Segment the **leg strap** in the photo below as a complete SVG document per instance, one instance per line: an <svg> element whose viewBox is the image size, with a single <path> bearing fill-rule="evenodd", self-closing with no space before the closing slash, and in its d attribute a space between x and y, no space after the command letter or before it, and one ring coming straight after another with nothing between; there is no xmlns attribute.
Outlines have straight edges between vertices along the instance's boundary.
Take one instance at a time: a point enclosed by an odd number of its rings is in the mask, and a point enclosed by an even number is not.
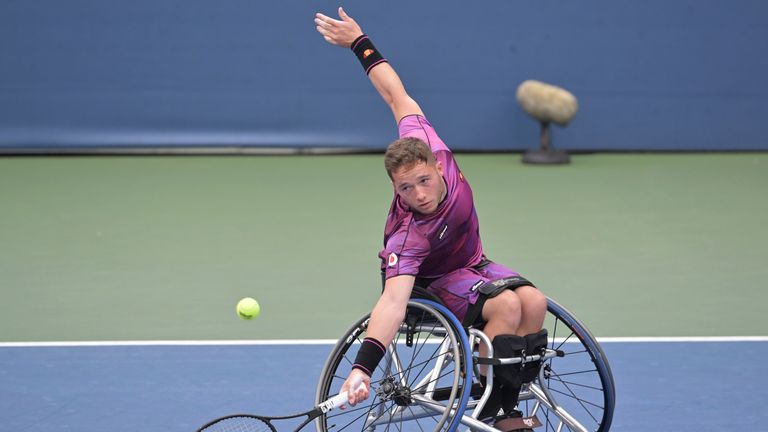
<svg viewBox="0 0 768 432"><path fill-rule="evenodd" d="M522 386L521 364L516 364L502 365L494 366L494 375L496 379L501 385L502 407L505 413L509 413L513 411L517 404ZM519 357L523 355L526 348L525 338L515 335L498 335L493 339L492 344L494 348L494 357L503 358Z"/></svg>
<svg viewBox="0 0 768 432"><path fill-rule="evenodd" d="M546 349L548 342L548 333L546 329L543 329L538 332L526 335L524 337L526 344L525 355L543 355ZM537 361L527 362L521 367L521 378L523 383L531 383L537 378L543 362L540 360Z"/></svg>
<svg viewBox="0 0 768 432"><path fill-rule="evenodd" d="M525 338L517 335L498 335L493 339L492 343L494 350L494 357L499 358L506 358L519 357L523 355L527 347ZM503 386L513 386L518 387L522 384L521 377L521 364L498 365L494 367L494 375Z"/></svg>
<svg viewBox="0 0 768 432"><path fill-rule="evenodd" d="M519 287L528 285L533 286L533 284L528 280L520 276L513 276L494 280L481 285L478 289L479 292L491 298L496 296L507 289L513 290Z"/></svg>
<svg viewBox="0 0 768 432"><path fill-rule="evenodd" d="M506 413L512 412L517 404L522 386L535 380L542 365L542 360L521 363L494 366L494 376L501 387L502 399L502 407ZM494 357L499 358L508 358L544 354L547 344L547 330L543 329L538 332L527 335L523 337L515 335L498 335L493 339Z"/></svg>

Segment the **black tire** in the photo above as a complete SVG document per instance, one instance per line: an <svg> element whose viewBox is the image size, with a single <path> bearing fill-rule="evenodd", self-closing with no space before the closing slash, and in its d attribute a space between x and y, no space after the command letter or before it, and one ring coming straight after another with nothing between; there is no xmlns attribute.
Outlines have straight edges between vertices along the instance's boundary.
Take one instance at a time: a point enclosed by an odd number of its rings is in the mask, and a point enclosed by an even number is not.
<svg viewBox="0 0 768 432"><path fill-rule="evenodd" d="M545 362L543 369L544 381L538 379L532 384L549 392L560 407L588 431L607 432L610 428L615 406L615 385L610 366L604 352L595 338L583 324L570 312L552 299L548 299L548 315L544 324L549 333L549 348L564 351L564 356L552 358ZM562 431L576 431L579 427L571 427L546 406L537 402L530 392L524 390L518 407L527 416L538 410L537 416L545 428L536 431L556 431L562 422Z"/></svg>
<svg viewBox="0 0 768 432"><path fill-rule="evenodd" d="M371 378L371 393L369 399L355 407L334 411L317 419L316 424L318 432L338 432L342 430L349 432L374 431L378 426L381 430L414 431L438 431L453 432L458 425L461 416L451 416L446 406L463 413L469 394L469 386L464 385L472 379L471 371L466 368L472 361L465 349L468 343L460 324L444 307L427 300L410 300L403 325L388 348L388 352ZM346 332L333 349L323 367L316 394L316 401L320 402L338 393L350 371L360 344L365 337L370 315L366 315L359 320ZM424 386L430 381L429 374L436 362L444 363L444 368L435 384L439 391L432 393ZM409 393L428 398L435 397L431 405L443 408L443 412L427 409L417 399L408 397ZM412 346L408 346L408 326L414 319L420 325L412 333ZM447 346L447 352L441 355L438 350L444 342ZM371 425L371 419L378 419L376 424ZM388 415L392 410L396 411L395 415Z"/></svg>

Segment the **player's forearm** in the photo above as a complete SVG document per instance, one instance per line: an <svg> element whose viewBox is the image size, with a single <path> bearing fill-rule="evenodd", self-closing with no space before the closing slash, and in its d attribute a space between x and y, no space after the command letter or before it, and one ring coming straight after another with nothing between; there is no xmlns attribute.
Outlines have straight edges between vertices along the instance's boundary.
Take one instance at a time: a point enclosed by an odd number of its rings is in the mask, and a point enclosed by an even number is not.
<svg viewBox="0 0 768 432"><path fill-rule="evenodd" d="M377 304L372 313L367 334L368 337L372 337L379 341L385 346L391 342L404 317L406 306L398 304L394 302L386 301L382 298Z"/></svg>
<svg viewBox="0 0 768 432"><path fill-rule="evenodd" d="M398 276L394 278L389 279L385 285L385 289L373 310L371 315L371 319L366 336L374 338L386 346L391 342L401 323L405 315L407 305L415 278L411 276Z"/></svg>
<svg viewBox="0 0 768 432"><path fill-rule="evenodd" d="M372 312L366 335L356 356L353 368L361 371L366 375L371 376L386 353L388 347L403 320L415 278L411 276L396 276L386 281L384 290Z"/></svg>
<svg viewBox="0 0 768 432"><path fill-rule="evenodd" d="M423 114L416 102L408 95L400 78L393 68L367 35L361 34L351 44L351 48L360 62L374 87L393 112L396 121L409 114Z"/></svg>
<svg viewBox="0 0 768 432"><path fill-rule="evenodd" d="M417 102L408 95L400 78L394 69L387 63L381 63L373 68L369 74L369 79L380 95L385 102L391 109L396 121L407 115L414 114L424 115Z"/></svg>
<svg viewBox="0 0 768 432"><path fill-rule="evenodd" d="M373 68L370 72L369 77L371 82L385 102L390 106L394 104L396 96L401 97L407 97L405 89L399 77L389 63L382 63Z"/></svg>

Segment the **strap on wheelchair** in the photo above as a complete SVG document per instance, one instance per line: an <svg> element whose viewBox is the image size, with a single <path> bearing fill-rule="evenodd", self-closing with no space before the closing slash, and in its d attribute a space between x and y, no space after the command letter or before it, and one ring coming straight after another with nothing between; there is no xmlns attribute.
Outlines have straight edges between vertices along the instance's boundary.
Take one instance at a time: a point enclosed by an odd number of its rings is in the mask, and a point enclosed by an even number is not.
<svg viewBox="0 0 768 432"><path fill-rule="evenodd" d="M410 314L406 314L405 320L406 328L406 346L409 348L413 346L413 341L415 332L416 324L418 320L417 316L409 313Z"/></svg>
<svg viewBox="0 0 768 432"><path fill-rule="evenodd" d="M506 334L504 335L497 335L492 342L496 359L505 358L521 357L525 356L526 346L526 341L524 337ZM518 387L522 385L521 374L522 363L499 365L494 368L494 376L505 386L510 386Z"/></svg>
<svg viewBox="0 0 768 432"><path fill-rule="evenodd" d="M531 282L520 276L512 276L487 282L482 285L478 288L478 291L490 298L494 297L507 289L514 289L518 287L527 285L534 286Z"/></svg>
<svg viewBox="0 0 768 432"><path fill-rule="evenodd" d="M480 415L495 415L501 407L506 414L513 413L518 402L520 392L524 384L532 382L537 378L543 360L524 361L526 356L538 355L542 356L546 353L547 339L547 331L543 329L539 332L525 336L509 335L497 335L492 341L495 356L491 358L477 358L477 364L493 364L494 382L492 392ZM521 363L502 364L502 360L511 358L521 358Z"/></svg>
<svg viewBox="0 0 768 432"><path fill-rule="evenodd" d="M508 385L518 385L535 381L542 363L542 359L525 362L525 357L535 355L544 356L546 352L548 332L545 328L537 332L525 336L509 335L498 335L492 341L495 357L474 357L478 365L495 365L495 375ZM514 358L522 356L523 360L519 363L502 364L502 359ZM557 355L561 357L561 352L557 350Z"/></svg>
<svg viewBox="0 0 768 432"><path fill-rule="evenodd" d="M546 329L543 329L538 332L524 336L526 344L526 355L544 355L548 342L548 333ZM534 381L538 375L538 374L543 362L541 359L536 361L528 362L523 364L521 369L522 379L522 383L529 383Z"/></svg>

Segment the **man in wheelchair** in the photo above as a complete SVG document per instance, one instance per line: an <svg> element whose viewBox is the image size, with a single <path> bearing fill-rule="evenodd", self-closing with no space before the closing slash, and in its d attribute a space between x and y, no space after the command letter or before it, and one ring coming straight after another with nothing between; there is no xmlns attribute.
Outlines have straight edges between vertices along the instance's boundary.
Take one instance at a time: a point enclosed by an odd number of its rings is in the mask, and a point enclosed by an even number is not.
<svg viewBox="0 0 768 432"><path fill-rule="evenodd" d="M439 137L417 103L407 93L397 73L378 51L356 22L339 7L339 20L318 13L315 20L318 32L331 44L351 48L361 63L373 85L391 109L398 124L399 138L388 146L385 156L385 167L394 187L394 196L385 226L384 247L380 252L384 282L383 292L372 312L367 335L355 360L355 364L342 389L356 389L361 381L366 384L356 392L350 392L349 402L353 405L369 397L371 373L383 357L403 318L414 286L418 286L439 297L464 325L479 328L491 339L496 358L515 357L524 352L532 353L546 346L546 332L542 327L547 309L547 299L533 284L511 269L488 260L484 254L479 233L479 225L470 185L457 165L452 153ZM538 364L495 366L492 393L479 418L497 418L500 412L509 417L519 416L516 406L521 386L536 378ZM485 368L480 370L481 384L486 385ZM481 346L480 357L486 356Z"/></svg>

